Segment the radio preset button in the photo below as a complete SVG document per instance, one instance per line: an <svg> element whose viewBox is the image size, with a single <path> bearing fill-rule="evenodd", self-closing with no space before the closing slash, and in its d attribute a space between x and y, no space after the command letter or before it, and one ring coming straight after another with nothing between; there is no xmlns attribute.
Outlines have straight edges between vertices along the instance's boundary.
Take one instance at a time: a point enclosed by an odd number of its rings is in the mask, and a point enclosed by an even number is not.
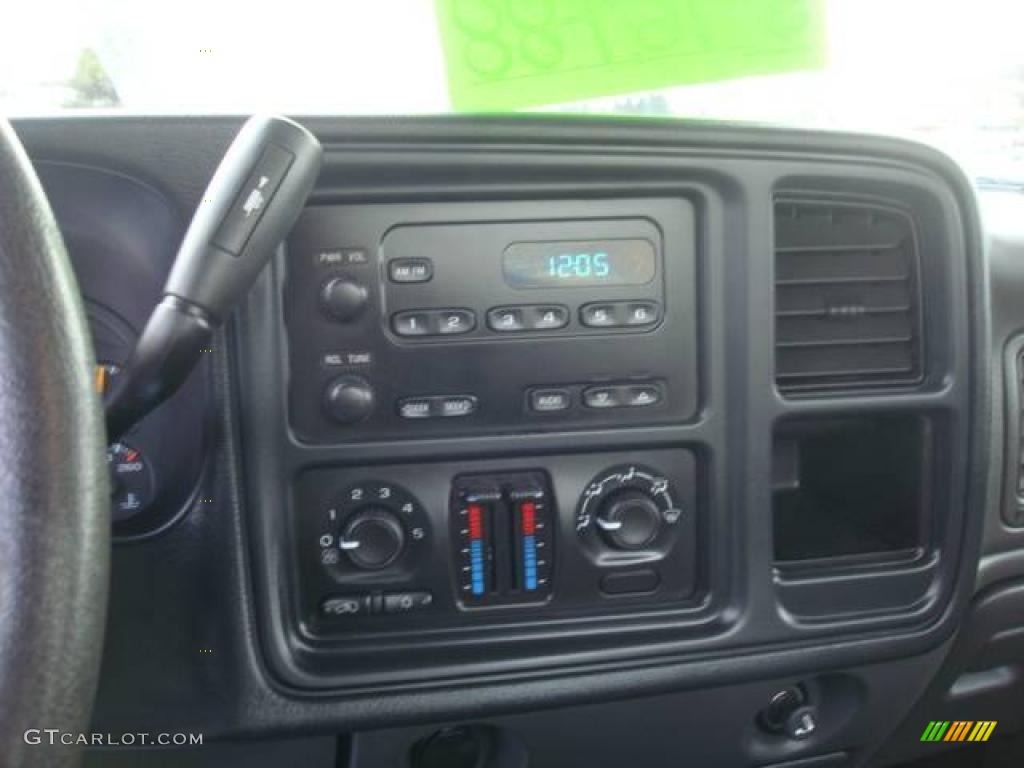
<svg viewBox="0 0 1024 768"><path fill-rule="evenodd" d="M389 262L388 267L390 280L395 283L421 283L431 281L433 274L433 265L431 260L427 258L396 258Z"/></svg>
<svg viewBox="0 0 1024 768"><path fill-rule="evenodd" d="M401 418L408 419L423 419L432 417L432 402L430 398L409 398L399 402L398 411Z"/></svg>
<svg viewBox="0 0 1024 768"><path fill-rule="evenodd" d="M619 387L605 386L589 387L583 391L583 401L586 407L595 409L616 408L622 406Z"/></svg>
<svg viewBox="0 0 1024 768"><path fill-rule="evenodd" d="M440 416L445 417L461 417L470 415L476 411L477 403L477 399L472 396L446 396L444 397L435 398L437 410Z"/></svg>
<svg viewBox="0 0 1024 768"><path fill-rule="evenodd" d="M625 322L626 325L635 327L651 325L657 322L659 318L659 308L657 304L653 302L633 302L626 305Z"/></svg>
<svg viewBox="0 0 1024 768"><path fill-rule="evenodd" d="M530 329L535 330L554 330L562 328L568 324L569 318L568 310L564 306L556 305L551 306L540 306L532 307L530 314Z"/></svg>
<svg viewBox="0 0 1024 768"><path fill-rule="evenodd" d="M487 314L488 326L493 330L499 332L519 332L525 330L525 327L522 309L517 307L500 307L489 310Z"/></svg>
<svg viewBox="0 0 1024 768"><path fill-rule="evenodd" d="M608 327L615 327L622 324L619 319L617 305L608 303L585 304L580 311L581 317L581 321L584 326L597 328Z"/></svg>
<svg viewBox="0 0 1024 768"><path fill-rule="evenodd" d="M473 311L462 309L446 309L435 312L437 333L444 335L456 335L470 332L476 326L476 319Z"/></svg>
<svg viewBox="0 0 1024 768"><path fill-rule="evenodd" d="M397 335L406 337L430 335L434 333L431 314L423 311L404 311L394 315L392 321L392 328Z"/></svg>
<svg viewBox="0 0 1024 768"><path fill-rule="evenodd" d="M564 389L539 389L530 391L529 400L531 410L542 413L555 412L566 410L571 407L571 395L569 391Z"/></svg>

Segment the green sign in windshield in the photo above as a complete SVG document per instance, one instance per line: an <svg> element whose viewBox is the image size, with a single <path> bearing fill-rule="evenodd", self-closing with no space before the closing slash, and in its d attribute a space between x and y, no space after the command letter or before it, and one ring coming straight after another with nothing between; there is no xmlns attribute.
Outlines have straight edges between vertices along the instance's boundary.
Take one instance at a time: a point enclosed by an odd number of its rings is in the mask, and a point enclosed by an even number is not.
<svg viewBox="0 0 1024 768"><path fill-rule="evenodd" d="M488 111L520 109L678 85L823 67L826 47L824 13L820 0L436 0L453 107L459 111Z"/></svg>

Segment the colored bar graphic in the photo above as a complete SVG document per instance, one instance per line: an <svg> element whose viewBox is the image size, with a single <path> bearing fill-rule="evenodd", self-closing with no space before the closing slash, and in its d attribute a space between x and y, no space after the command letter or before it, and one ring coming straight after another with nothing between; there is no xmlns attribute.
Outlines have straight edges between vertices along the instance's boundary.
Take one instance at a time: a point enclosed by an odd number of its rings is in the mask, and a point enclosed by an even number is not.
<svg viewBox="0 0 1024 768"><path fill-rule="evenodd" d="M521 526L523 538L523 558L524 586L527 591L535 591L537 587L537 560L535 530L536 508L535 501L526 501L521 504Z"/></svg>
<svg viewBox="0 0 1024 768"><path fill-rule="evenodd" d="M943 741L961 741L966 735L969 728L973 725L973 721L955 721Z"/></svg>
<svg viewBox="0 0 1024 768"><path fill-rule="evenodd" d="M959 742L968 741L983 742L988 740L997 725L997 721L930 721L921 737L921 741L932 741Z"/></svg>
<svg viewBox="0 0 1024 768"><path fill-rule="evenodd" d="M484 567L483 526L483 507L478 504L469 504L468 509L470 540L471 573L472 593L476 596L482 596L485 590Z"/></svg>
<svg viewBox="0 0 1024 768"><path fill-rule="evenodd" d="M920 741L940 741L945 734L949 726L949 721L931 721L922 736Z"/></svg>
<svg viewBox="0 0 1024 768"><path fill-rule="evenodd" d="M968 738L969 741L976 741L980 742L987 741L993 731L997 721L979 721Z"/></svg>

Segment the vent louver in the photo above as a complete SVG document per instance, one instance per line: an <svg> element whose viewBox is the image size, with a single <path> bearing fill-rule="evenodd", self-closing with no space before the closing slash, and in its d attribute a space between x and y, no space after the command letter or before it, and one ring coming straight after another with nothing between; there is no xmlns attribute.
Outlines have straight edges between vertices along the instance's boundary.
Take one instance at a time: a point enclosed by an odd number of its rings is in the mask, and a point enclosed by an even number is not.
<svg viewBox="0 0 1024 768"><path fill-rule="evenodd" d="M1016 402L1010 401L1015 408L1014 415L1015 423L1011 422L1009 426L1011 435L1016 437L1016 471L1012 473L1015 480L1016 493L1012 495L1009 505L1004 508L1003 516L1007 525L1013 527L1024 527L1024 351L1018 351L1015 361L1014 371L1016 375L1015 381L1011 381L1010 386L1016 387ZM1019 349L1024 342L1018 340Z"/></svg>
<svg viewBox="0 0 1024 768"><path fill-rule="evenodd" d="M785 198L775 201L775 277L776 377L779 388L786 391L808 391L866 386L913 384L921 379L921 307L918 246L912 219L898 208L869 203Z"/></svg>

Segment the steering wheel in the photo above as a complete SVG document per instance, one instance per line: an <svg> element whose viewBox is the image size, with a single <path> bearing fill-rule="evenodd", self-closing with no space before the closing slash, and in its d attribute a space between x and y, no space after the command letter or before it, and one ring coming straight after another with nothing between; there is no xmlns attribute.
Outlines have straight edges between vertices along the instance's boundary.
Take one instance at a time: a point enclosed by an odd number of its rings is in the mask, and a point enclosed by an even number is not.
<svg viewBox="0 0 1024 768"><path fill-rule="evenodd" d="M27 156L9 123L0 117L0 762L4 767L77 765L80 748L72 742L87 729L98 677L106 613L110 543L109 495L102 410L91 381L93 361L90 337L79 291L51 210Z"/></svg>

